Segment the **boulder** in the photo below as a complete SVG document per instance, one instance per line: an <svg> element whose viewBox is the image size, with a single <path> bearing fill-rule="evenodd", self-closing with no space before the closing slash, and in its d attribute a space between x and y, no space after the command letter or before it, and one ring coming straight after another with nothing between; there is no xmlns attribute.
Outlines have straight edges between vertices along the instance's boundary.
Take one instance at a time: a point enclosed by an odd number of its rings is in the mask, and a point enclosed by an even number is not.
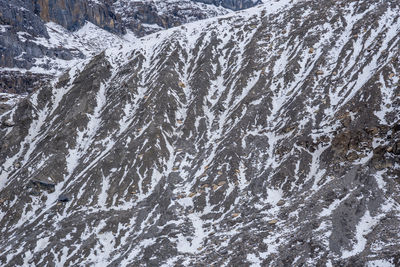
<svg viewBox="0 0 400 267"><path fill-rule="evenodd" d="M276 219L271 219L273 220L269 220L268 223L268 224L273 225L274 225L279 221Z"/></svg>
<svg viewBox="0 0 400 267"><path fill-rule="evenodd" d="M7 120L3 122L2 125L6 127L11 127L15 126L15 123L9 120Z"/></svg>
<svg viewBox="0 0 400 267"><path fill-rule="evenodd" d="M283 206L285 203L285 201L283 200L279 200L276 205L279 206Z"/></svg>
<svg viewBox="0 0 400 267"><path fill-rule="evenodd" d="M68 195L63 195L63 194L59 196L58 199L59 202L67 202L71 200L71 197Z"/></svg>
<svg viewBox="0 0 400 267"><path fill-rule="evenodd" d="M55 186L56 184L50 181L41 180L37 179L34 179L30 180L32 187L37 190L40 191L44 190L50 192L54 192L55 190Z"/></svg>

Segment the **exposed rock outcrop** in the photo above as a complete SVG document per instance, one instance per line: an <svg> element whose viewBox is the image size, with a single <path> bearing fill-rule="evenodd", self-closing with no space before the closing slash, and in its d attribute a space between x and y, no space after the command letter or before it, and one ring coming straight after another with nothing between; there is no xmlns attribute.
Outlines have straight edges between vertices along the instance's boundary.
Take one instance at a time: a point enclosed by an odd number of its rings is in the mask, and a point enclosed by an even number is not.
<svg viewBox="0 0 400 267"><path fill-rule="evenodd" d="M262 1L260 0L194 0L194 1L208 4L212 4L218 6L222 6L229 9L234 10L240 10L255 6L256 5L262 3Z"/></svg>
<svg viewBox="0 0 400 267"><path fill-rule="evenodd" d="M72 0L67 1L65 0L37 0L35 4L35 13L39 15L42 20L46 22L52 21L60 25L69 30L73 31L80 28L88 21L98 26L99 27L112 32L121 33L125 33L126 31L122 24L120 19L114 12L110 5L110 1Z"/></svg>
<svg viewBox="0 0 400 267"><path fill-rule="evenodd" d="M36 74L29 72L24 72L24 73L13 71L14 72L6 71L0 72L1 77L0 82L0 93L6 93L19 94L30 93L34 91L42 86L50 80L54 76L43 74Z"/></svg>
<svg viewBox="0 0 400 267"><path fill-rule="evenodd" d="M195 1L189 0L150 1L139 1L119 0L114 3L113 7L120 16L126 28L131 30L138 36L142 36L156 32L162 29L166 29L187 23L228 13L228 9L221 7L199 3Z"/></svg>

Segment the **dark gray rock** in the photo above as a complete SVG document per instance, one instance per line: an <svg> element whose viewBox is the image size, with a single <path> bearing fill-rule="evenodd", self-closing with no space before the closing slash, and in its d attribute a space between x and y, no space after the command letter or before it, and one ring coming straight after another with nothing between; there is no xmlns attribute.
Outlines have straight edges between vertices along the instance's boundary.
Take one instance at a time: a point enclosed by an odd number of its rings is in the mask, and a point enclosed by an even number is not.
<svg viewBox="0 0 400 267"><path fill-rule="evenodd" d="M34 189L39 190L37 191L44 190L50 192L54 192L55 188L55 183L49 181L36 179L31 179L30 181Z"/></svg>
<svg viewBox="0 0 400 267"><path fill-rule="evenodd" d="M80 28L88 21L102 28L112 32L121 33L125 33L124 25L121 25L120 20L114 12L108 1L71 0L67 1L61 0L40 0L36 2L34 13L35 12L43 21L47 22L52 21L63 26L66 29L74 31Z"/></svg>
<svg viewBox="0 0 400 267"><path fill-rule="evenodd" d="M44 74L30 73L31 72L21 73L16 71L10 72L12 71L1 71L0 88L0 93L6 93L19 94L21 95L25 93L31 93L39 88L49 81L54 76Z"/></svg>
<svg viewBox="0 0 400 267"><path fill-rule="evenodd" d="M67 195L61 195L58 197L58 201L61 202L69 202L71 200L71 196Z"/></svg>

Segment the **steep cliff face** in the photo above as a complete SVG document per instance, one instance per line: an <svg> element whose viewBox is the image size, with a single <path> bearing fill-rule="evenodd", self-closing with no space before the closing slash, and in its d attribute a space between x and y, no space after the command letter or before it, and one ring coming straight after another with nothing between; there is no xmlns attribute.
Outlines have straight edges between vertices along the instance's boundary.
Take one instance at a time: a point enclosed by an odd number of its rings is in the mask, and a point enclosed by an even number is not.
<svg viewBox="0 0 400 267"><path fill-rule="evenodd" d="M64 75L32 94L10 111L0 115L0 261L3 266L43 265L154 266L378 266L398 266L400 262L400 180L400 5L398 1L345 1L287 1L274 2L232 15L185 25L145 37L136 42L115 47L77 65Z"/></svg>
<svg viewBox="0 0 400 267"><path fill-rule="evenodd" d="M0 1L0 25L8 25L9 27L13 27L18 31L26 31L35 36L44 36L48 37L46 28L41 22L40 18L36 16L31 11L35 8L32 2L21 0L16 0L14 1Z"/></svg>
<svg viewBox="0 0 400 267"><path fill-rule="evenodd" d="M14 3L7 1L0 1L0 67L21 67L23 60L19 56L24 56L23 53L28 50L28 46L20 42L18 33L26 32L25 35L29 35L37 37L41 36L48 37L47 30L40 19L28 10L33 7L20 0L16 0ZM40 48L36 44L31 44L30 49L30 56L38 56L42 55ZM28 68L30 67L28 62Z"/></svg>
<svg viewBox="0 0 400 267"><path fill-rule="evenodd" d="M49 30L53 32L35 12L39 13L40 5L32 1L28 1L16 0L14 1L0 1L0 71L1 75L0 82L0 92L17 93L21 93L30 92L38 84L44 83L49 78L49 74L54 74L68 64L62 64L60 63L70 61L72 65L77 59L80 60L85 57L85 53L74 47L67 47L71 42L66 40L60 44L54 41L54 34L49 34ZM47 19L53 19L53 17L42 14ZM70 37L67 33L64 36L65 40ZM59 66L55 66L54 62L59 62Z"/></svg>
<svg viewBox="0 0 400 267"><path fill-rule="evenodd" d="M113 11L113 10L107 1L73 0L35 0L35 13L39 14L40 18L47 22L51 21L60 25L69 30L78 30L88 21L108 31L118 33L125 33L126 31L122 24L120 23L120 19Z"/></svg>
<svg viewBox="0 0 400 267"><path fill-rule="evenodd" d="M28 72L23 73L19 73L6 71L1 71L0 88L0 93L22 94L27 93L31 93L45 84L51 79L54 78L52 75L40 74L36 74Z"/></svg>

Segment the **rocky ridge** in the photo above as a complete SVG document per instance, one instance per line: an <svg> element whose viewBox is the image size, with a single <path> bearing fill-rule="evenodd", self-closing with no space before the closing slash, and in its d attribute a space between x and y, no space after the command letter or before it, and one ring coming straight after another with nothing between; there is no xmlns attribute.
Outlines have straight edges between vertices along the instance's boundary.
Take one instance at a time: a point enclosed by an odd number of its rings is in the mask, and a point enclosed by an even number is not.
<svg viewBox="0 0 400 267"><path fill-rule="evenodd" d="M310 0L293 3L289 0L269 3L245 11L178 27L141 38L139 42L123 43L78 64L62 76L36 91L10 111L0 115L0 166L0 263L5 266L39 265L186 266L242 266L396 266L400 264L399 244L400 110L400 6L398 1L314 1Z"/></svg>

